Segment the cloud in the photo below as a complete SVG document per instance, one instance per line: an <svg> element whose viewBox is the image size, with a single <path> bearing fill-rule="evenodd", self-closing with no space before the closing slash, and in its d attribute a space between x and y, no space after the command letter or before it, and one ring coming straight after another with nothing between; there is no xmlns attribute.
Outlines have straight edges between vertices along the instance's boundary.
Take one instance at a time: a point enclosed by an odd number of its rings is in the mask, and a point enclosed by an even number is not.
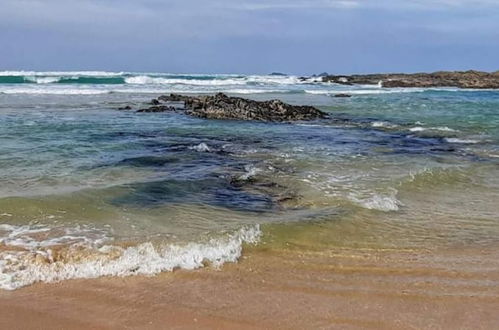
<svg viewBox="0 0 499 330"><path fill-rule="evenodd" d="M348 12L359 10L421 10L425 11L442 10L464 10L470 12L487 9L499 9L499 1L495 0L410 0L406 1L398 0L209 0L106 0L1 0L0 24L7 25L41 25L48 26L58 24L65 24L69 27L79 24L96 24L100 26L109 26L113 24L149 24L153 22L164 26L167 20L176 23L182 23L182 20L196 23L204 20L209 21L214 19L223 20L229 20L234 17L243 19L252 12L267 12L276 14L290 12L297 12L334 13L343 11Z"/></svg>
<svg viewBox="0 0 499 330"><path fill-rule="evenodd" d="M399 62L399 70L405 65L421 69L424 63L447 63L448 58L454 58L454 63L470 63L462 54L475 57L488 56L490 64L499 54L499 47L495 41L499 38L499 0L0 0L0 66L10 63L17 68L23 63L45 67L49 69L65 64L67 69L84 66L95 68L94 64L105 64L104 70L120 64L118 69L145 68L152 71L156 67L184 70L189 67L196 71L229 71L241 67L248 71L269 71L330 70L330 63L337 61L339 67L348 71L363 70L370 65L377 72L384 64L388 69Z"/></svg>

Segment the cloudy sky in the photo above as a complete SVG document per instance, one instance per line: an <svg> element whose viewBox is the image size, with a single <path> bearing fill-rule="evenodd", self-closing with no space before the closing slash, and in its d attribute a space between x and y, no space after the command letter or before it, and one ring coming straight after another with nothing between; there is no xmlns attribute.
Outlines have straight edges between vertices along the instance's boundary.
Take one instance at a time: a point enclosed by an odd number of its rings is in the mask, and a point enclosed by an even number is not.
<svg viewBox="0 0 499 330"><path fill-rule="evenodd" d="M403 71L409 72L448 69L462 69L499 70L499 0L0 0L0 70L102 70L155 72L216 73L267 73L275 71L299 74L319 73L325 71L339 73Z"/></svg>

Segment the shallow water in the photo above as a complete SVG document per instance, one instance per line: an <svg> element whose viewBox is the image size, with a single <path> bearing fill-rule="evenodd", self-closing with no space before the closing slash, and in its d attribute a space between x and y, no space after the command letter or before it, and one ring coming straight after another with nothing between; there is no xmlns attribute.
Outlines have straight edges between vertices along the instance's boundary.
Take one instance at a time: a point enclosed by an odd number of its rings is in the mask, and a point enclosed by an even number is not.
<svg viewBox="0 0 499 330"><path fill-rule="evenodd" d="M461 246L484 246L497 244L499 229L499 92L449 89L384 89L362 86L342 86L300 80L296 77L257 76L187 76L117 73L10 73L0 73L0 288L12 289L38 281L55 281L69 278L114 275L152 274L180 267L189 269L238 260L244 243L260 242L260 246L321 250L340 247L357 248L432 249ZM330 113L333 119L295 124L205 120L170 113L136 113L116 109L130 103L135 109L162 93L175 92L210 93L222 91L260 100L278 98L291 103L313 105ZM331 97L338 92L352 93L353 98L344 99Z"/></svg>

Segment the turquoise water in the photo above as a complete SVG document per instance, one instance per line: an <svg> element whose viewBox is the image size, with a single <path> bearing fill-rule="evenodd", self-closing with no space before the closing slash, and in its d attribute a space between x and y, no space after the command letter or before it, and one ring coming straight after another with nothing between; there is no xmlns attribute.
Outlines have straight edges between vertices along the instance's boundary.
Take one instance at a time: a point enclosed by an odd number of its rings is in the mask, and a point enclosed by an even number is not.
<svg viewBox="0 0 499 330"><path fill-rule="evenodd" d="M450 89L382 89L376 86L341 86L293 77L220 75L216 76L114 73L9 73L0 75L0 285L6 290L36 282L108 275L152 274L180 267L190 269L203 266L207 261L216 264L238 260L243 243L277 244L286 243L304 249L326 249L330 247L417 248L429 249L461 245L483 246L497 243L499 187L499 92ZM290 103L313 105L329 113L333 119L287 124L205 120L174 113L140 113L116 110L123 105L140 108L153 97L171 92L211 93L217 91L262 100L278 98ZM348 99L331 97L338 92L350 93L353 97Z"/></svg>

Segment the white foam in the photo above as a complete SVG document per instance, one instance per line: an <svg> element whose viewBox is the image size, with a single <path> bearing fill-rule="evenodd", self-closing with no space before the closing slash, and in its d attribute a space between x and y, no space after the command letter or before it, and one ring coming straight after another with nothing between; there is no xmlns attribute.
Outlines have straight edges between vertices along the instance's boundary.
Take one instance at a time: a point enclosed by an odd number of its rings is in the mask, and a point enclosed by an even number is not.
<svg viewBox="0 0 499 330"><path fill-rule="evenodd" d="M318 82L314 79L302 80L295 76L249 76L245 79L250 83L270 84L289 85L308 84Z"/></svg>
<svg viewBox="0 0 499 330"><path fill-rule="evenodd" d="M319 95L327 95L329 96L337 94L343 94L343 93L355 95L385 94L402 93L413 93L424 92L426 89L418 88L401 88L379 89L374 89L349 89L327 90L305 90L305 93Z"/></svg>
<svg viewBox="0 0 499 330"><path fill-rule="evenodd" d="M246 173L245 173L239 177L239 180L241 180L245 181L253 177L262 171L262 170L252 165L245 165L245 169Z"/></svg>
<svg viewBox="0 0 499 330"><path fill-rule="evenodd" d="M58 245L71 244L77 244L96 245L101 244L109 240L108 232L87 226L63 227L50 227L39 225L18 225L0 224L0 244L10 247L17 247L26 250L45 248ZM54 217L48 216L49 219Z"/></svg>
<svg viewBox="0 0 499 330"><path fill-rule="evenodd" d="M396 125L388 122L382 121L376 121L371 123L371 126L377 128L394 128L398 126Z"/></svg>
<svg viewBox="0 0 499 330"><path fill-rule="evenodd" d="M225 93L234 94L253 94L272 93L286 93L290 91L288 90L287 90L267 89L228 89L224 90Z"/></svg>
<svg viewBox="0 0 499 330"><path fill-rule="evenodd" d="M10 290L15 289L38 282L56 282L69 279L84 278L93 278L105 276L151 275L180 268L190 270L203 267L207 261L217 267L227 262L236 262L241 255L243 243L257 243L261 234L259 226L243 228L236 232L223 238L212 239L205 243L190 243L183 245L173 244L160 246L156 246L149 242L126 248L110 245L95 249L90 258L75 258L74 261L65 262L53 259L52 250L33 251L29 253L5 252L0 253L0 288Z"/></svg>
<svg viewBox="0 0 499 330"><path fill-rule="evenodd" d="M28 80L29 81L34 82L38 84L44 84L55 83L61 80L61 77L54 77L56 76L48 77L29 76L28 76L24 78Z"/></svg>
<svg viewBox="0 0 499 330"><path fill-rule="evenodd" d="M280 77L268 76L251 76L235 77L231 76L225 77L212 77L215 79L187 79L174 77L159 77L144 75L139 75L125 78L125 82L128 84L155 84L182 85L205 86L223 86L246 85L285 85L302 84L304 82L293 76Z"/></svg>
<svg viewBox="0 0 499 330"><path fill-rule="evenodd" d="M189 149L198 151L199 152L210 152L211 149L209 147L206 143L201 143L197 145L189 147Z"/></svg>
<svg viewBox="0 0 499 330"><path fill-rule="evenodd" d="M432 127L431 129L442 131L453 132L457 131L456 130L448 127L446 126L441 126L439 127Z"/></svg>
<svg viewBox="0 0 499 330"><path fill-rule="evenodd" d="M421 132L430 130L431 131L437 131L449 132L453 132L457 131L453 129L446 126L434 127L425 127L417 126L409 129L409 131L414 132Z"/></svg>
<svg viewBox="0 0 499 330"><path fill-rule="evenodd" d="M392 191L386 194L375 193L368 197L358 196L354 194L350 194L349 199L364 208L368 209L381 211L385 212L398 211L401 204L399 200L396 198L397 192L394 188Z"/></svg>
<svg viewBox="0 0 499 330"><path fill-rule="evenodd" d="M464 144L476 144L481 142L480 140L470 139L451 138L450 138L446 138L445 140L449 143Z"/></svg>
<svg viewBox="0 0 499 330"><path fill-rule="evenodd" d="M184 85L207 86L235 85L243 85L247 83L243 80L233 79L222 79L204 80L188 79L166 78L160 77L142 76L126 77L124 81L128 84L137 84L141 85L146 84L157 84Z"/></svg>

